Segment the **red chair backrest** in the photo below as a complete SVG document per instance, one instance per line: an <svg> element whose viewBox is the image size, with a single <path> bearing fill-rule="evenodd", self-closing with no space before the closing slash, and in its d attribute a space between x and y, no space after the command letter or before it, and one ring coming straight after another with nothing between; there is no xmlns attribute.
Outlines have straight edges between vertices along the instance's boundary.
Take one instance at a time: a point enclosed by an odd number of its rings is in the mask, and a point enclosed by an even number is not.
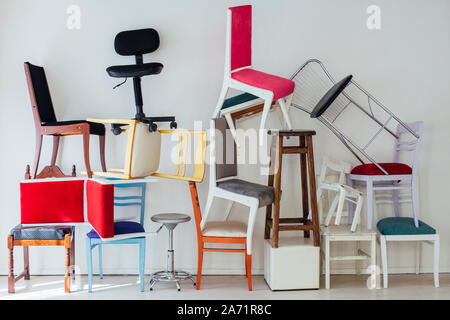
<svg viewBox="0 0 450 320"><path fill-rule="evenodd" d="M246 5L244 6L240 6L228 8L231 12L231 45L230 60L231 72L233 70L251 65L251 44L252 22L252 5Z"/></svg>
<svg viewBox="0 0 450 320"><path fill-rule="evenodd" d="M21 219L21 224L58 223L79 223L84 222L84 180L43 181L41 180L35 182L32 180L29 182L24 182L20 183Z"/></svg>

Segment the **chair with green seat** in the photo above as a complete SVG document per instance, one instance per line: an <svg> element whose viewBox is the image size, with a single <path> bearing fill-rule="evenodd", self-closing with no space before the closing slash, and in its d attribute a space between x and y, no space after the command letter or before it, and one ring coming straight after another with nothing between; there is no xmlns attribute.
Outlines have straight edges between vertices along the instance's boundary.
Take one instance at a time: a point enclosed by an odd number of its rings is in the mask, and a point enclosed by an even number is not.
<svg viewBox="0 0 450 320"><path fill-rule="evenodd" d="M234 122L236 120L249 117L257 114L263 112L264 104L264 99L258 97L252 94L248 93L243 93L238 95L225 99L223 103L222 107L220 111L220 116L225 118L227 122L233 137L236 137L236 130ZM279 103L273 102L270 109L275 108L277 111L278 117L282 126L284 126L283 115L279 107Z"/></svg>
<svg viewBox="0 0 450 320"><path fill-rule="evenodd" d="M381 249L381 257L383 276L383 283L384 289L388 287L387 247L387 241L413 241L417 242L416 251L416 274L418 274L420 270L419 266L420 258L420 242L424 241L434 245L434 283L435 287L439 287L439 261L440 239L439 235L435 229L429 225L419 220L419 225L417 228L413 218L405 217L389 217L380 220L377 224L377 228L379 233L379 238Z"/></svg>

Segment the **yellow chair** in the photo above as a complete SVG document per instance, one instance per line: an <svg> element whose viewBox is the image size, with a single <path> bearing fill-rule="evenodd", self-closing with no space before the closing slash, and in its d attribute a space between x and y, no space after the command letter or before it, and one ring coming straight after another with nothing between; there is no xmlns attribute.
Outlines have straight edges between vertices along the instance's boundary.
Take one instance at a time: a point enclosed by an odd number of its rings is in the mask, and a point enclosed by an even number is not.
<svg viewBox="0 0 450 320"><path fill-rule="evenodd" d="M134 179L146 177L151 175L157 171L159 166L161 145L161 132L149 132L148 125L133 119L88 119L89 122L116 125L115 130L119 130L127 133L127 144L125 156L124 167L119 169L113 168L108 168L106 172L98 171L91 172L94 175L111 178L128 179Z"/></svg>

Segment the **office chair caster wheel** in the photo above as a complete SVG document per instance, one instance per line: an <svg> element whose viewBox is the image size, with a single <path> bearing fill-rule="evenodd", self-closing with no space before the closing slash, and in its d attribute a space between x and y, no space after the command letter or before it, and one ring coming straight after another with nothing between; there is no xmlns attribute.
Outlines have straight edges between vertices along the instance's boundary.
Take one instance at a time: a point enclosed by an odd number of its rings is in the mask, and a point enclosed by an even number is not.
<svg viewBox="0 0 450 320"><path fill-rule="evenodd" d="M113 124L111 127L112 131L113 134L116 135L116 136L121 134L122 133L122 129L120 128L121 127Z"/></svg>
<svg viewBox="0 0 450 320"><path fill-rule="evenodd" d="M156 132L157 130L157 125L155 123L151 122L150 124L149 122L149 132Z"/></svg>
<svg viewBox="0 0 450 320"><path fill-rule="evenodd" d="M177 122L173 121L170 123L170 128L173 129L177 129Z"/></svg>

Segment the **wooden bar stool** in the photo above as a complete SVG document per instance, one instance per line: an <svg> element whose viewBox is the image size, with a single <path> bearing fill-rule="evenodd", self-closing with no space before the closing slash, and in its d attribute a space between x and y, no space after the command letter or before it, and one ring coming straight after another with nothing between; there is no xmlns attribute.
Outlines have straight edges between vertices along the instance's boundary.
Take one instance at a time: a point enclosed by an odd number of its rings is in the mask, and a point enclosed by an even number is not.
<svg viewBox="0 0 450 320"><path fill-rule="evenodd" d="M285 131L271 130L267 133L272 136L271 157L271 167L275 170L270 172L268 180L268 185L274 187L275 193L275 198L272 218L272 205L268 205L266 209L266 218L264 239L270 239L270 231L272 228L272 248L278 248L279 231L290 231L295 230L304 231L304 236L310 238L310 231L313 231L314 239L314 246L320 246L319 225L316 194L314 162L312 137L317 132L310 130L295 130ZM300 166L302 197L303 217L295 218L280 218L281 181L282 165L282 158L284 154L300 154ZM299 137L299 146L283 146L283 137ZM311 220L309 217L309 203L311 206ZM308 180L307 176L309 176L309 202L308 199ZM276 166L272 167L273 163Z"/></svg>

